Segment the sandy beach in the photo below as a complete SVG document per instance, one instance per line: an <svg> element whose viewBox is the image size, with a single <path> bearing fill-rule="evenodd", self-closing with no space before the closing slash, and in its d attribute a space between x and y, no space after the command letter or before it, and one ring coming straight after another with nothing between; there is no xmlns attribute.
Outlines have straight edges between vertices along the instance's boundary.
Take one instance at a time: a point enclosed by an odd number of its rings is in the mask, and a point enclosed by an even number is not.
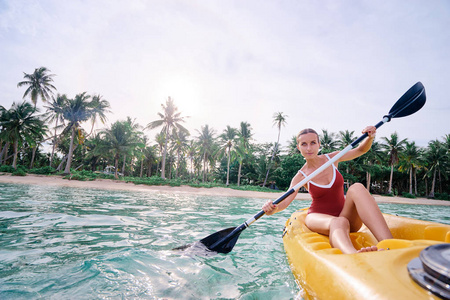
<svg viewBox="0 0 450 300"><path fill-rule="evenodd" d="M137 191L142 192L161 193L184 194L239 197L250 198L272 199L274 200L281 196L284 192L274 193L267 192L245 191L217 187L211 188L197 188L186 186L173 187L167 186L157 186L137 185L133 183L128 183L121 181L103 179L99 179L92 181L86 181L70 180L64 179L60 176L29 175L25 176L12 176L7 173L0 173L0 183L28 184L33 185L43 185L67 187L97 189ZM412 199L400 197L389 197L374 195L375 200L379 203L421 204L422 205L433 205L450 206L450 201L434 200L423 198ZM309 194L305 193L299 193L295 200L310 200Z"/></svg>

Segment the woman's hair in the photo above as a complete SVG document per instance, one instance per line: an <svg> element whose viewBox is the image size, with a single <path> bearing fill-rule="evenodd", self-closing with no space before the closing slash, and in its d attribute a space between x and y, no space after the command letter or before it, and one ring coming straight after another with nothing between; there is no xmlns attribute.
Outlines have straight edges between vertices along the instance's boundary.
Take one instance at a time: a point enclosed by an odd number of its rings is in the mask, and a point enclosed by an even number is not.
<svg viewBox="0 0 450 300"><path fill-rule="evenodd" d="M298 134L296 139L298 144L300 137L300 136L305 134L312 133L316 134L317 138L317 141L320 142L318 133L313 129L309 128L308 128L301 130Z"/></svg>

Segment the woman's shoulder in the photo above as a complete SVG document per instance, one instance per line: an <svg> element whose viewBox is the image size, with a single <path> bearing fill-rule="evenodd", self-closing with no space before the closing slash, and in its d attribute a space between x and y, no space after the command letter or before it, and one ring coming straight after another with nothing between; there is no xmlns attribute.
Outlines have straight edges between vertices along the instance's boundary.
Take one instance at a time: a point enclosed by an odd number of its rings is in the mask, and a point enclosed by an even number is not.
<svg viewBox="0 0 450 300"><path fill-rule="evenodd" d="M323 157L327 157L327 159L330 159L337 155L337 154L341 152L339 151L335 151L333 152L327 153L322 155Z"/></svg>

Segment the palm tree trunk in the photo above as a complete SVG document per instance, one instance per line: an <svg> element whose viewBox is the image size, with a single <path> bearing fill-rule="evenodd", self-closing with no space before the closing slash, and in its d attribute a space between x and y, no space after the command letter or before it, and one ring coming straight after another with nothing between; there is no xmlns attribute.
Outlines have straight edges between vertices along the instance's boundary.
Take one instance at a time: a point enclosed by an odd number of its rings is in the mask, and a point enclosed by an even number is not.
<svg viewBox="0 0 450 300"><path fill-rule="evenodd" d="M67 163L64 172L65 175L70 174L70 169L72 160L73 152L73 147L75 135L75 126L73 126L72 129L71 139L70 142L69 153L67 159Z"/></svg>
<svg viewBox="0 0 450 300"><path fill-rule="evenodd" d="M228 156L227 154L228 157L227 162L227 173L226 186L229 186L229 181L230 165L231 156L230 153L230 149L228 149L228 154L227 152Z"/></svg>
<svg viewBox="0 0 450 300"><path fill-rule="evenodd" d="M413 178L413 169L411 165L410 172L410 183L409 194L412 194Z"/></svg>
<svg viewBox="0 0 450 300"><path fill-rule="evenodd" d="M436 176L436 172L437 170L435 169L433 174L433 178L431 190L429 196L429 198L434 198L435 194L434 192L435 188Z"/></svg>
<svg viewBox="0 0 450 300"><path fill-rule="evenodd" d="M0 153L0 165L3 164L3 155L5 158L4 160L6 164L6 158L9 147L9 142L6 142L1 152Z"/></svg>
<svg viewBox="0 0 450 300"><path fill-rule="evenodd" d="M240 186L241 172L242 166L242 162L239 163L238 179L237 185Z"/></svg>
<svg viewBox="0 0 450 300"><path fill-rule="evenodd" d="M141 160L140 173L140 178L144 177L143 176L143 170L144 160L143 156Z"/></svg>
<svg viewBox="0 0 450 300"><path fill-rule="evenodd" d="M346 173L349 174L349 168L347 164ZM348 178L346 182L347 184L347 190L349 187L349 182ZM370 191L370 190L368 187L367 189Z"/></svg>
<svg viewBox="0 0 450 300"><path fill-rule="evenodd" d="M203 157L203 181L201 182L205 183L206 171L206 152L205 150Z"/></svg>
<svg viewBox="0 0 450 300"><path fill-rule="evenodd" d="M167 147L169 135L169 128L168 125L166 129L165 140L163 152L162 164L161 177L163 179L165 179L165 167L166 161Z"/></svg>
<svg viewBox="0 0 450 300"><path fill-rule="evenodd" d="M62 168L63 164L66 162L68 155L67 155L63 157L61 161L56 170L57 171L59 172Z"/></svg>
<svg viewBox="0 0 450 300"><path fill-rule="evenodd" d="M415 195L416 195L418 194L417 189L417 173L415 169L414 170L414 183Z"/></svg>
<svg viewBox="0 0 450 300"><path fill-rule="evenodd" d="M32 169L34 165L34 163L36 152L38 148L39 144L37 144L35 148L34 146L32 152L32 157L30 165L30 169Z"/></svg>
<svg viewBox="0 0 450 300"><path fill-rule="evenodd" d="M191 172L190 177L191 181L194 175L193 164L193 159L192 155L190 161L191 159L191 164L190 168L191 166Z"/></svg>
<svg viewBox="0 0 450 300"><path fill-rule="evenodd" d="M126 154L124 154L123 164L122 167L122 171L123 175L125 175L125 171L126 161Z"/></svg>
<svg viewBox="0 0 450 300"><path fill-rule="evenodd" d="M119 156L117 153L115 156L115 175L114 173L115 179L118 179L118 170Z"/></svg>
<svg viewBox="0 0 450 300"><path fill-rule="evenodd" d="M392 194L392 188L393 174L394 166L392 163L391 168L390 179L389 183L388 194Z"/></svg>
<svg viewBox="0 0 450 300"><path fill-rule="evenodd" d="M269 173L274 157L276 151L278 146L278 140L277 143L274 148L271 158L270 162L269 163L267 171L263 185L263 187L265 187L268 177ZM278 139L279 141L279 138Z"/></svg>
<svg viewBox="0 0 450 300"><path fill-rule="evenodd" d="M366 188L370 193L371 181L371 175L367 170L366 172ZM347 187L348 189L348 186Z"/></svg>
<svg viewBox="0 0 450 300"><path fill-rule="evenodd" d="M149 160L148 169L147 177L151 177L152 169L152 164L151 160Z"/></svg>
<svg viewBox="0 0 450 300"><path fill-rule="evenodd" d="M56 121L55 127L54 138L53 143L52 150L50 158L49 166L51 167L52 165L54 154L57 142L57 134L58 118Z"/></svg>
<svg viewBox="0 0 450 300"><path fill-rule="evenodd" d="M18 148L18 140L17 138L14 142L14 150L13 167L15 169L17 169L17 164Z"/></svg>

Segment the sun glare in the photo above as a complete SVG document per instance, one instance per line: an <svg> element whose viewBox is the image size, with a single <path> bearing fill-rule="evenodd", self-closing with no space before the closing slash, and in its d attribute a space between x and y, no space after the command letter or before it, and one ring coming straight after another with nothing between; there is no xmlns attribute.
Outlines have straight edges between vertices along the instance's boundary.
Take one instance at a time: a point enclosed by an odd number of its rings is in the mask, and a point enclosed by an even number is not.
<svg viewBox="0 0 450 300"><path fill-rule="evenodd" d="M178 111L182 113L183 116L189 116L191 117L195 115L201 114L203 110L201 103L202 103L201 90L200 85L194 80L184 77L175 77L168 78L163 82L159 88L161 89L161 94L164 100L164 101L170 96L174 100L175 104L178 108Z"/></svg>

